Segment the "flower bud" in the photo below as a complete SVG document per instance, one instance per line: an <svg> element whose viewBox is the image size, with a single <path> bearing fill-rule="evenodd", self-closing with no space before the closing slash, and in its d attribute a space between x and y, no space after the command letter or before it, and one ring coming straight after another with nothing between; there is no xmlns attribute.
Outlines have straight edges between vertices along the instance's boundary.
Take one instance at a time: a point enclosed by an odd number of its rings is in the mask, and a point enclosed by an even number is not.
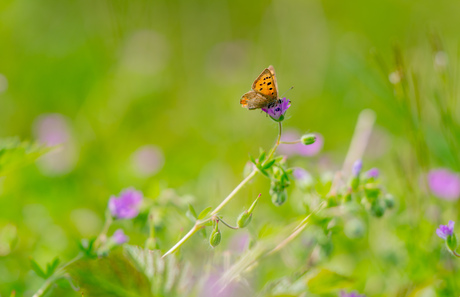
<svg viewBox="0 0 460 297"><path fill-rule="evenodd" d="M447 236L446 240L446 244L449 250L454 251L456 250L457 246L457 240L455 234L454 234Z"/></svg>
<svg viewBox="0 0 460 297"><path fill-rule="evenodd" d="M392 209L393 208L395 203L394 198L395 197L391 194L386 194L384 198L384 200L385 204L388 209Z"/></svg>
<svg viewBox="0 0 460 297"><path fill-rule="evenodd" d="M286 202L287 198L287 192L284 188L284 190L278 191L274 191L270 190L270 193L272 197L272 203L276 205L276 206L280 206Z"/></svg>
<svg viewBox="0 0 460 297"><path fill-rule="evenodd" d="M376 217L382 217L385 211L385 209L379 201L375 201L371 206L371 214L375 216Z"/></svg>
<svg viewBox="0 0 460 297"><path fill-rule="evenodd" d="M212 232L210 236L209 241L210 245L214 248L220 244L221 240L221 234L219 228L218 230L218 225L216 222L216 226L215 228Z"/></svg>
<svg viewBox="0 0 460 297"><path fill-rule="evenodd" d="M366 229L366 227L362 220L356 218L352 218L354 219L349 220L345 223L344 230L345 235L349 238L353 239L354 238L359 238L364 236Z"/></svg>
<svg viewBox="0 0 460 297"><path fill-rule="evenodd" d="M239 228L243 228L247 226L251 221L252 217L252 213L247 213L249 212L245 210L245 211L240 214L237 219L237 225Z"/></svg>
<svg viewBox="0 0 460 297"><path fill-rule="evenodd" d="M306 134L301 137L301 142L305 145L310 145L314 143L315 143L316 139L316 135L314 134Z"/></svg>

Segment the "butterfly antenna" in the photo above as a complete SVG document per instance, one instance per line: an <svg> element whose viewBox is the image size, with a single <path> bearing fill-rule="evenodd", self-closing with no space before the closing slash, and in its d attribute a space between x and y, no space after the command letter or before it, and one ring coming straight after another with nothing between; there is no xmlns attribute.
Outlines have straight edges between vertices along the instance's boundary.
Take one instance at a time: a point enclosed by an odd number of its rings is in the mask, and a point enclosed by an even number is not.
<svg viewBox="0 0 460 297"><path fill-rule="evenodd" d="M281 98L287 93L295 87L293 86L291 86L288 90L283 93L280 97Z"/></svg>

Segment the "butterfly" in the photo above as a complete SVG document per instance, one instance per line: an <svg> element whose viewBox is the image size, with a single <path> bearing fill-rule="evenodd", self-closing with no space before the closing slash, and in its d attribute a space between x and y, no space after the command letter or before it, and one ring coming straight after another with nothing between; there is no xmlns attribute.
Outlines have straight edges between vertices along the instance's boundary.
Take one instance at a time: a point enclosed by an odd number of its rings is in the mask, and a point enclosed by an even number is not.
<svg viewBox="0 0 460 297"><path fill-rule="evenodd" d="M275 72L274 68L271 65L263 71L252 84L252 90L244 94L240 100L240 104L244 107L250 110L261 108L270 107L274 105L278 102L278 90Z"/></svg>

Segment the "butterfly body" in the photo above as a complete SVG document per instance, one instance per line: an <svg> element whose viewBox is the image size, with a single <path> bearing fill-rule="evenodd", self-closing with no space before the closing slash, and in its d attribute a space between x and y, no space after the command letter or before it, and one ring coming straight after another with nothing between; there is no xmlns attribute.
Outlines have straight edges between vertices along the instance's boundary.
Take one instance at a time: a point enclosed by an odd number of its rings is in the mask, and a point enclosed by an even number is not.
<svg viewBox="0 0 460 297"><path fill-rule="evenodd" d="M252 86L252 90L244 94L240 100L240 104L244 107L250 110L255 109L269 107L275 104L278 100L278 90L274 68L271 65L263 71L254 82Z"/></svg>

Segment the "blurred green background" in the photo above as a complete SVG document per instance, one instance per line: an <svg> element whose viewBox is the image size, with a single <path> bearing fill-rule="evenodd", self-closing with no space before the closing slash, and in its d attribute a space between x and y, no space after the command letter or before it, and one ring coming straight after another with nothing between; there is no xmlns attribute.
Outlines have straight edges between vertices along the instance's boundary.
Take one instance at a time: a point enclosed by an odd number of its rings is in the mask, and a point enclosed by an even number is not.
<svg viewBox="0 0 460 297"><path fill-rule="evenodd" d="M77 251L76 243L80 238L95 236L100 231L108 198L131 186L143 191L147 197L154 199L167 188L174 188L181 199L193 202L197 209L216 205L240 180L249 154L256 155L260 146L268 150L275 140L278 126L259 111L249 111L240 107L239 100L262 70L270 64L276 68L280 94L294 86L286 95L293 103L283 127L303 132L319 132L324 138L324 147L319 155L309 158L294 158L293 163L315 173L339 169L346 153L360 111L369 107L377 113L377 128L364 159L367 167L376 166L387 172L386 181L397 172L394 151L407 151L405 117L387 84L387 74L382 74L372 53L379 53L393 72L393 46L398 45L421 77L430 77L432 58L429 33L434 31L440 35L452 60L457 61L457 53L460 2L452 0L438 1L303 1L297 0L275 1L55 1L2 0L0 4L0 138L17 136L21 139L58 144L63 143L53 156L16 171L0 179L0 227L11 226L17 233L18 241L12 250L5 249L0 257L0 291L3 297L14 289L29 296L41 284L29 267L29 256L43 264L57 255L64 259L72 257ZM268 194L267 182L259 181L244 191L241 200L230 207L229 214L235 215L259 193ZM454 166L441 141L432 161L437 166ZM267 201L260 212L273 215L295 213L296 203L290 200L288 210L279 210ZM165 252L179 237L180 225L171 226L161 248ZM436 118L427 117L425 123L438 146ZM146 237L132 227L132 243L142 244ZM198 250L206 243L197 239L186 246ZM138 155L147 148L147 162ZM397 183L389 187L403 193ZM183 231L190 227L183 221ZM144 169L143 162L152 165Z"/></svg>

